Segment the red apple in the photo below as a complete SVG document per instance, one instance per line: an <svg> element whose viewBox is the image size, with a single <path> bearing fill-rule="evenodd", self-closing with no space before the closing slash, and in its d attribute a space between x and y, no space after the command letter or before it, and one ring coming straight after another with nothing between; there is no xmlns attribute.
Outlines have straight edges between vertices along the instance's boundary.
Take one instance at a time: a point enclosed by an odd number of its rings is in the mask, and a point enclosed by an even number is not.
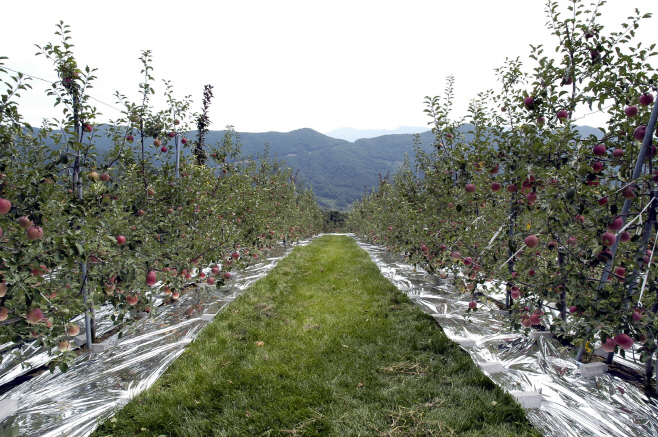
<svg viewBox="0 0 658 437"><path fill-rule="evenodd" d="M628 232L624 232L620 234L620 241L623 242L629 242L631 239L631 234Z"/></svg>
<svg viewBox="0 0 658 437"><path fill-rule="evenodd" d="M537 313L534 313L530 315L530 321L532 325L539 325L541 320L540 317L541 316Z"/></svg>
<svg viewBox="0 0 658 437"><path fill-rule="evenodd" d="M641 142L643 141L646 133L646 126L642 125L638 127L634 131L633 135L634 139Z"/></svg>
<svg viewBox="0 0 658 437"><path fill-rule="evenodd" d="M176 119L173 121L174 125L178 125L180 124L180 120Z"/></svg>
<svg viewBox="0 0 658 437"><path fill-rule="evenodd" d="M27 231L27 236L30 241L32 241L43 238L44 233L42 228L38 226L31 226Z"/></svg>
<svg viewBox="0 0 658 437"><path fill-rule="evenodd" d="M636 195L633 187L629 187L623 191L623 197L628 200L628 199L632 199L636 197Z"/></svg>
<svg viewBox="0 0 658 437"><path fill-rule="evenodd" d="M520 298L520 290L517 288L519 287L512 287L511 294L511 298L515 300L516 300Z"/></svg>
<svg viewBox="0 0 658 437"><path fill-rule="evenodd" d="M180 296L180 293L176 291L174 291L173 293L172 291L171 297L173 300L177 300Z"/></svg>
<svg viewBox="0 0 658 437"><path fill-rule="evenodd" d="M137 211L137 216L139 217L143 217L145 215L145 211L144 211L140 209L140 210Z"/></svg>
<svg viewBox="0 0 658 437"><path fill-rule="evenodd" d="M206 277L206 274L204 272L200 272L198 276L202 279Z"/></svg>
<svg viewBox="0 0 658 437"><path fill-rule="evenodd" d="M28 217L24 216L19 219L19 224L23 229L27 229L34 225L33 224L31 220Z"/></svg>
<svg viewBox="0 0 658 437"><path fill-rule="evenodd" d="M532 323L530 319L526 316L522 318L521 322L524 327L528 328L532 326Z"/></svg>
<svg viewBox="0 0 658 437"><path fill-rule="evenodd" d="M110 180L110 175L108 173L104 173L100 175L100 180L106 182Z"/></svg>
<svg viewBox="0 0 658 437"><path fill-rule="evenodd" d="M473 301L470 301L468 305L469 307L469 309L473 310L477 308L477 302Z"/></svg>
<svg viewBox="0 0 658 437"><path fill-rule="evenodd" d="M87 124L86 123L83 127L84 131L88 133L91 133L93 131L93 127L91 125Z"/></svg>
<svg viewBox="0 0 658 437"><path fill-rule="evenodd" d="M518 191L518 187L514 184L509 184L508 186L507 184L506 191L509 193L514 193Z"/></svg>
<svg viewBox="0 0 658 437"><path fill-rule="evenodd" d="M526 197L528 205L533 205L535 202L537 197L537 193L535 192L529 192Z"/></svg>
<svg viewBox="0 0 658 437"><path fill-rule="evenodd" d="M603 163L599 162L593 162L591 165L592 171L595 173L601 172L603 169Z"/></svg>
<svg viewBox="0 0 658 437"><path fill-rule="evenodd" d="M137 296L133 296L130 295L126 296L126 300L129 305L133 305L137 304L138 300L139 300Z"/></svg>
<svg viewBox="0 0 658 437"><path fill-rule="evenodd" d="M189 141L185 138L182 138L181 140L182 144L185 144Z"/></svg>
<svg viewBox="0 0 658 437"><path fill-rule="evenodd" d="M216 267L212 267L211 272L212 270L212 273L216 275L220 273L220 271L219 267L215 266Z"/></svg>
<svg viewBox="0 0 658 437"><path fill-rule="evenodd" d="M80 332L80 328L79 326L74 324L75 325L71 325L66 328L66 331L69 336L77 336Z"/></svg>
<svg viewBox="0 0 658 437"><path fill-rule="evenodd" d="M623 217L616 217L612 222L607 225L609 226L607 226L610 231L617 232L624 226L624 222L622 218Z"/></svg>
<svg viewBox="0 0 658 437"><path fill-rule="evenodd" d="M231 279L231 274L229 272L225 272L224 275L225 278L227 279Z"/></svg>
<svg viewBox="0 0 658 437"><path fill-rule="evenodd" d="M490 169L489 173L492 174L498 174L500 169L500 165L496 164Z"/></svg>
<svg viewBox="0 0 658 437"><path fill-rule="evenodd" d="M116 238L117 244L122 245L124 245L126 243L126 239L125 236L119 235L120 236L116 236Z"/></svg>
<svg viewBox="0 0 658 437"><path fill-rule="evenodd" d="M174 138L176 135L176 133L174 132L169 132L168 134L169 138Z"/></svg>
<svg viewBox="0 0 658 437"><path fill-rule="evenodd" d="M209 277L206 282L207 282L208 285L214 285L215 283L215 279L211 277Z"/></svg>
<svg viewBox="0 0 658 437"><path fill-rule="evenodd" d="M524 240L525 243L527 247L532 248L536 247L537 246L539 242L538 238L534 235L528 235Z"/></svg>
<svg viewBox="0 0 658 437"><path fill-rule="evenodd" d="M565 110L561 110L557 112L557 118L561 121L563 121L569 118L569 115L567 111Z"/></svg>
<svg viewBox="0 0 658 437"><path fill-rule="evenodd" d="M613 245L616 241L616 235L610 232L605 232L602 237L601 242L604 246L608 246L609 247Z"/></svg>
<svg viewBox="0 0 658 437"><path fill-rule="evenodd" d="M132 143L134 141L134 137L132 135L128 135L126 138L127 141Z"/></svg>
<svg viewBox="0 0 658 437"><path fill-rule="evenodd" d="M602 206L608 203L608 198L607 197L600 199L598 202L598 204Z"/></svg>
<svg viewBox="0 0 658 437"><path fill-rule="evenodd" d="M468 193L472 193L476 191L476 186L472 184L467 184L465 187L465 191Z"/></svg>
<svg viewBox="0 0 658 437"><path fill-rule="evenodd" d="M162 153L166 153L168 150L169 149L165 146L161 146L160 150Z"/></svg>
<svg viewBox="0 0 658 437"><path fill-rule="evenodd" d="M12 205L10 201L5 199L0 199L0 214L7 214L10 210Z"/></svg>
<svg viewBox="0 0 658 437"><path fill-rule="evenodd" d="M8 318L8 314L9 312L7 308L2 307L1 309L0 307L0 321L4 321Z"/></svg>
<svg viewBox="0 0 658 437"><path fill-rule="evenodd" d="M148 286L152 286L156 284L157 280L155 271L151 271L147 273L146 278L146 282Z"/></svg>
<svg viewBox="0 0 658 437"><path fill-rule="evenodd" d="M623 267L617 267L615 270L615 274L618 276L623 277L625 277L625 268Z"/></svg>
<svg viewBox="0 0 658 437"><path fill-rule="evenodd" d="M649 93L643 93L639 98L639 103L643 105L643 106L647 106L653 103L654 99L653 94Z"/></svg>
<svg viewBox="0 0 658 437"><path fill-rule="evenodd" d="M606 152L606 146L603 144L599 144L593 147L593 151L594 155L599 156L601 156L605 154Z"/></svg>
<svg viewBox="0 0 658 437"><path fill-rule="evenodd" d="M538 117L536 120L537 124L543 125L546 121L545 117Z"/></svg>
<svg viewBox="0 0 658 437"><path fill-rule="evenodd" d="M43 313L41 309L37 308L34 308L28 312L26 317L26 321L30 324L35 324L40 322L43 318Z"/></svg>
<svg viewBox="0 0 658 437"><path fill-rule="evenodd" d="M573 313L577 313L578 311L578 307L576 306L572 306L569 308L569 312L573 314Z"/></svg>
<svg viewBox="0 0 658 437"><path fill-rule="evenodd" d="M638 113L638 108L636 105L632 105L625 108L624 113L629 117L633 117L637 115Z"/></svg>
<svg viewBox="0 0 658 437"><path fill-rule="evenodd" d="M617 148L613 151L613 157L619 158L623 157L624 153L625 152L621 149Z"/></svg>
<svg viewBox="0 0 658 437"><path fill-rule="evenodd" d="M634 342L633 342L632 338L627 335L628 334L621 333L614 337L614 341L624 350L628 350L632 347Z"/></svg>
<svg viewBox="0 0 658 437"><path fill-rule="evenodd" d="M491 190L495 192L496 192L500 191L501 187L501 184L497 182L495 182L491 184Z"/></svg>
<svg viewBox="0 0 658 437"><path fill-rule="evenodd" d="M236 251L231 254L231 257L235 260L237 260L240 256L240 254Z"/></svg>
<svg viewBox="0 0 658 437"><path fill-rule="evenodd" d="M601 345L603 346L601 346L604 351L609 353L614 352L614 351L616 344L614 340L610 337L606 338L606 342Z"/></svg>
<svg viewBox="0 0 658 437"><path fill-rule="evenodd" d="M529 97L524 98L524 105L529 107L533 105L534 101L533 97L529 96Z"/></svg>
<svg viewBox="0 0 658 437"><path fill-rule="evenodd" d="M469 266L473 264L472 258L471 257L467 257L463 259L463 263L467 266Z"/></svg>

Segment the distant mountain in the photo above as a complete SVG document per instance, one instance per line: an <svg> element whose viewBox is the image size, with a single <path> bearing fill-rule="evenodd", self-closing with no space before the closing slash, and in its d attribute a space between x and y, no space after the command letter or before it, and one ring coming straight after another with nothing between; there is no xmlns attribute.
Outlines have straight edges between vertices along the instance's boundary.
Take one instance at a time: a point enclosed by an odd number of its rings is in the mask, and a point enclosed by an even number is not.
<svg viewBox="0 0 658 437"><path fill-rule="evenodd" d="M299 170L298 176L300 180L312 186L319 204L327 208L345 211L350 208L350 204L361 197L366 189L377 188L380 176L393 175L403 162L405 153L413 160L414 154L414 136L410 134L392 134L369 138L358 139L353 142L331 137L308 128L288 132L238 133L241 146L241 153L246 156L262 153L267 143L271 154L282 160L295 171ZM104 136L105 130L104 126L97 126L94 132L100 136L96 138L96 146L99 152L108 151L112 143ZM431 151L435 137L429 130L419 134L420 147L427 152ZM206 143L211 145L220 142L226 131L210 131L206 137ZM584 126L578 128L583 136L593 134L601 137L601 132L597 129ZM465 124L458 129L464 133L473 127ZM191 132L186 136L191 140L196 139L196 132ZM183 150L184 155L190 155L190 147ZM136 150L140 147L136 140L133 146ZM466 135L467 142L470 135Z"/></svg>
<svg viewBox="0 0 658 437"><path fill-rule="evenodd" d="M603 133L600 129L596 128L593 128L589 126L577 126L576 128L580 134L583 138L593 135L597 138L599 139L603 137Z"/></svg>
<svg viewBox="0 0 658 437"><path fill-rule="evenodd" d="M359 139L368 138L373 138L386 135L399 134L410 134L421 133L429 131L430 129L426 127L419 127L401 126L394 130L380 129L370 129L362 130L346 127L333 130L325 133L327 136L348 141L353 142Z"/></svg>
<svg viewBox="0 0 658 437"><path fill-rule="evenodd" d="M312 186L319 203L325 207L344 211L349 209L350 204L362 196L365 188L371 189L379 184L379 175L393 174L403 161L405 152L413 158L414 151L413 134L387 135L369 139L359 139L353 143L325 135L311 129L306 128L284 133L275 132L259 133L239 133L243 154L255 154L262 151L267 142L271 153L276 153L279 158L284 160L287 166L299 171L299 178ZM429 151L435 138L431 131L420 135L422 148ZM223 134L220 130L209 133L208 140L209 144L219 140Z"/></svg>

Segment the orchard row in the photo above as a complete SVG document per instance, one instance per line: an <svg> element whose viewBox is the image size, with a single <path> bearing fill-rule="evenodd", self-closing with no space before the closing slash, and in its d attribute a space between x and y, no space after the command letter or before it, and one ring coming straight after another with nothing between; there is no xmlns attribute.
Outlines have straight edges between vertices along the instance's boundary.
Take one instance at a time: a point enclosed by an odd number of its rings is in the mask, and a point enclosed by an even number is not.
<svg viewBox="0 0 658 437"><path fill-rule="evenodd" d="M292 171L266 155L255 158L240 156L237 135L230 127L220 144L206 144L203 137L209 123L206 112L212 94L205 93L202 114L189 113L190 100L175 101L170 83L166 85L167 107L157 112L148 103L153 92L149 52L143 52L144 83L140 84L143 100L134 104L117 92L124 114L102 130L95 125L96 109L89 105L88 87L94 78L92 69L80 69L72 55L67 26L60 24L61 44L43 46L40 53L52 60L59 78L50 92L64 109L64 119L34 129L21 120L16 94L30 85L21 74L11 77L0 67L8 88L0 106L0 258L0 343L35 341L57 354L52 364L64 369L74 356L69 350L72 337L81 330L69 320L86 312L93 330L94 310L109 302L116 310L113 319L118 326L142 310L149 313L157 287L168 296L168 302L175 302L190 283L206 282L219 288L232 278L229 271L257 261L273 244L298 240L321 232L323 217L311 190L297 184ZM199 134L196 141L188 140L189 120L196 121ZM112 144L110 149L100 150L97 146L101 130Z"/></svg>
<svg viewBox="0 0 658 437"><path fill-rule="evenodd" d="M506 298L499 306L512 310L512 328L549 330L568 344L578 360L600 342L612 361L612 352L629 350L635 343L651 377L651 356L655 353L658 328L658 273L655 260L658 169L655 165L655 120L658 110L654 100L658 75L647 59L656 55L652 48L633 44L633 30L643 17L639 14L619 32L606 33L597 22L597 10L587 11L580 0L570 2L564 19L556 2L548 2L549 28L559 40L555 59L544 55L541 48L533 47L531 57L538 62L532 73L525 73L519 60L508 61L497 73L502 90L483 92L469 104L469 118L451 121L452 79L448 81L445 98L427 98L427 113L432 117L436 139L432 154L418 148L414 168L407 161L391 181L383 179L378 188L356 205L347 224L350 229L392 251L405 253L414 263L440 275L455 274L455 286L472 295L468 312L480 310L481 303L487 300L485 284L492 281L506 290ZM577 127L575 117L595 106L607 114L608 122L598 135L583 135Z"/></svg>

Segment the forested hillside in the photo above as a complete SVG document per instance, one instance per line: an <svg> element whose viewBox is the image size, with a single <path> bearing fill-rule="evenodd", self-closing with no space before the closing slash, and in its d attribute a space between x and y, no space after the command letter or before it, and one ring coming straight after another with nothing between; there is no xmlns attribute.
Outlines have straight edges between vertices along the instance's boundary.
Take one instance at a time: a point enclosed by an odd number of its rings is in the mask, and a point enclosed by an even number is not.
<svg viewBox="0 0 658 437"><path fill-rule="evenodd" d="M414 157L414 134L386 135L374 138L360 139L352 143L344 140L333 138L308 128L304 128L289 132L237 133L242 153L246 155L253 155L255 159L269 146L269 154L284 160L287 166L291 167L299 179L311 185L321 206L346 212L354 201L361 198L365 189L369 190L379 185L379 178L395 172L402 163L406 153L412 161ZM111 143L105 136L104 126L98 126L95 131L98 136L96 140L98 151L109 150ZM424 151L429 151L435 139L434 135L429 131L418 135L418 144ZM223 141L226 130L208 132L205 143L211 145ZM598 131L588 127L582 127L583 134L587 135ZM196 132L190 132L188 146L196 139ZM471 129L472 125L464 125L458 130L466 132ZM191 149L187 147L183 152L187 155ZM132 147L141 147L136 140ZM147 147L152 146L149 141Z"/></svg>

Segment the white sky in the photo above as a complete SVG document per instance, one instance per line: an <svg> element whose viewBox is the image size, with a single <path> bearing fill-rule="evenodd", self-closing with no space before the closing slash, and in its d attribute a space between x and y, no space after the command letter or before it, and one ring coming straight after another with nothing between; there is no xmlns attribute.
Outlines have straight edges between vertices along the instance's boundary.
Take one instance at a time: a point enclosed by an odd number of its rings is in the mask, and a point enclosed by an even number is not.
<svg viewBox="0 0 658 437"><path fill-rule="evenodd" d="M192 95L195 110L199 110L204 84L213 84L215 97L210 110L211 129L221 129L230 124L242 132L287 131L307 127L323 132L342 127L362 129L393 129L401 125L426 126L429 119L424 112L423 97L443 94L447 75L455 75L455 116L464 115L469 100L487 88L498 89L493 69L502 65L506 57L527 60L530 45L544 44L552 53L557 42L545 27L544 0L519 0L343 1L236 1L148 1L140 0L84 3L34 0L3 2L0 32L0 56L8 56L4 66L53 81L57 78L51 64L43 57L35 57L35 44L56 43L55 26L60 20L71 26L75 55L79 65L99 68L91 96L115 106L114 92L118 90L137 102L141 66L138 59L141 50L153 50L156 94L163 93L162 79L172 80L177 97ZM642 21L636 40L648 45L658 41L658 0L609 0L600 18L607 31L617 30L636 7L655 16ZM23 93L20 110L27 120L38 125L43 117L61 117L61 110L53 107L53 100L45 96L46 83L32 80L33 91ZM118 117L118 112L98 103L102 121ZM596 125L596 117L588 117L582 124ZM527 62L526 71L535 65Z"/></svg>

